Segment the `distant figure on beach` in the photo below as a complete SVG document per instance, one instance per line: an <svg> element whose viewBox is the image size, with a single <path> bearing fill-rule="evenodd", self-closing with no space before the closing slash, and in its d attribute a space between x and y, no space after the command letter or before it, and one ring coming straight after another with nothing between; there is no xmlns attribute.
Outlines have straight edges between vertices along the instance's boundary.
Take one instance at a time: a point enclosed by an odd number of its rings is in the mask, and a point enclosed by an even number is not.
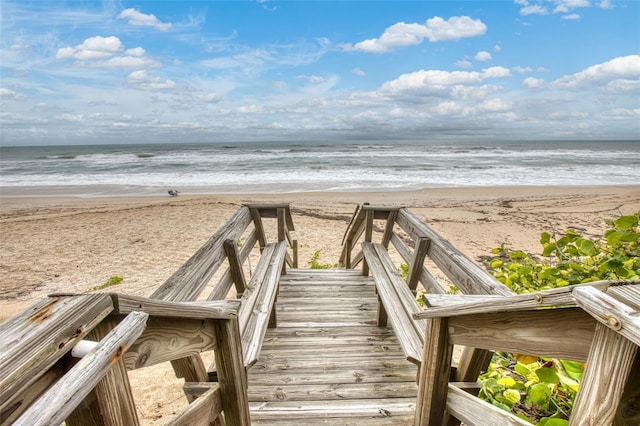
<svg viewBox="0 0 640 426"><path fill-rule="evenodd" d="M170 189L168 192L168 193L171 197L175 197L178 196L179 192L179 191L174 189Z"/></svg>

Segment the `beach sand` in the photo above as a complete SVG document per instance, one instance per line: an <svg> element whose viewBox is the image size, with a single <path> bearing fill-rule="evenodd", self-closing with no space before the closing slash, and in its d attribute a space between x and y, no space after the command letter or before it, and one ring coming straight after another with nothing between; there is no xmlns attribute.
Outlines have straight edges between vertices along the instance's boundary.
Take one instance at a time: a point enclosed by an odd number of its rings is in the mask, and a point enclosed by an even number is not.
<svg viewBox="0 0 640 426"><path fill-rule="evenodd" d="M357 204L367 202L373 205L406 206L475 262L501 244L535 253L540 253L539 239L541 231L562 232L571 226L591 236L601 235L606 226L603 219L636 212L640 209L640 186L602 187L521 187L441 188L410 192L306 193L246 195L189 195L186 190L178 197L113 197L107 198L37 197L3 197L0 204L1 248L0 261L0 323L53 292L85 292L115 276L124 277L122 284L109 290L147 297L200 247L243 203L287 202L291 204L299 250L300 267L305 267L315 251L320 250L320 263L336 263L339 257L342 237ZM131 375L136 384L139 412L144 424L162 423L184 403L179 381L169 386L171 371L155 369ZM157 398L161 387L162 399Z"/></svg>

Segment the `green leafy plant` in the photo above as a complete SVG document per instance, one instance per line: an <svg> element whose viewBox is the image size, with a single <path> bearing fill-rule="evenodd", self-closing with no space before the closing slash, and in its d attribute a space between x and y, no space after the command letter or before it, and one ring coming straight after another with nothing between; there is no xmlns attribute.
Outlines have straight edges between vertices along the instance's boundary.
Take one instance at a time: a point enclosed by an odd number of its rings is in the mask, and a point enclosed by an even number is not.
<svg viewBox="0 0 640 426"><path fill-rule="evenodd" d="M488 269L497 279L517 293L522 293L602 280L628 280L640 278L640 230L638 226L640 211L634 215L622 216L614 220L605 220L609 227L602 238L589 239L576 230L568 230L562 234L542 233L540 241L543 250L540 257L526 253L521 250L508 250L504 245L491 251L495 255L485 259Z"/></svg>
<svg viewBox="0 0 640 426"><path fill-rule="evenodd" d="M320 263L319 260L321 250L316 250L318 251L315 251L310 260L308 263L311 269L329 269L336 266L336 265L325 263Z"/></svg>
<svg viewBox="0 0 640 426"><path fill-rule="evenodd" d="M601 238L589 238L574 229L559 234L541 233L542 254L538 256L519 250L508 250L504 245L492 251L493 256L484 258L489 271L500 281L517 293L523 293L601 280L631 280L640 278L640 231L639 227L640 213L604 220L608 227ZM496 352L488 369L478 380L481 387L479 397L520 417L542 426L567 426L584 367L583 363L565 360L541 358Z"/></svg>
<svg viewBox="0 0 640 426"><path fill-rule="evenodd" d="M119 276L111 276L106 282L98 286L93 287L88 290L92 291L104 289L113 286L121 284L124 278Z"/></svg>

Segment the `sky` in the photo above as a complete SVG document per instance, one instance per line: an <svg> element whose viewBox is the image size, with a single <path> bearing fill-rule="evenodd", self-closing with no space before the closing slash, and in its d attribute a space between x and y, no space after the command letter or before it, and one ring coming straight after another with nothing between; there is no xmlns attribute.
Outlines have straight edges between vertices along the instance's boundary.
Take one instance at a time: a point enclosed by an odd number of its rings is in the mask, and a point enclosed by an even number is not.
<svg viewBox="0 0 640 426"><path fill-rule="evenodd" d="M591 0L397 1L126 1L0 0L0 145L205 142L279 140L489 140L640 139L640 1Z"/></svg>

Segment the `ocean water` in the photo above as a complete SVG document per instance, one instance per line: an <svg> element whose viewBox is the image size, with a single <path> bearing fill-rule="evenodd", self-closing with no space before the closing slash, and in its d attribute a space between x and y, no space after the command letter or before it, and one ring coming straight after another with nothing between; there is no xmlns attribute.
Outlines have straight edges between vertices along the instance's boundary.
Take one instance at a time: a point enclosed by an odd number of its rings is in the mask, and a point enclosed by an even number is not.
<svg viewBox="0 0 640 426"><path fill-rule="evenodd" d="M118 194L122 195L165 194L168 189L175 188L185 193L275 193L305 191L367 191L423 189L432 187L584 185L640 185L640 141L568 141L471 143L413 142L280 142L187 144L0 147L0 191L10 189L13 195L21 190L32 195L39 190L45 195L61 193L83 196Z"/></svg>

